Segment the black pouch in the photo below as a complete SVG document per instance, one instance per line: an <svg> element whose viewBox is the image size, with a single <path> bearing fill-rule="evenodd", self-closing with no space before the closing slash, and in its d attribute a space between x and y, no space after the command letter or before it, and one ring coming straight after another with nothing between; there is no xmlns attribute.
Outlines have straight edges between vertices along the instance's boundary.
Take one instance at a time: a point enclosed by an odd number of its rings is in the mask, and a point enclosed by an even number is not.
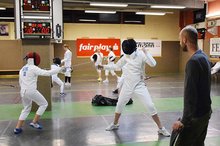
<svg viewBox="0 0 220 146"><path fill-rule="evenodd" d="M116 106L116 105L118 101L117 99L114 99L102 96L103 95L94 95L96 96L92 98L92 102L91 102L93 106ZM132 104L133 102L133 101L131 98L127 104L128 106L128 104Z"/></svg>

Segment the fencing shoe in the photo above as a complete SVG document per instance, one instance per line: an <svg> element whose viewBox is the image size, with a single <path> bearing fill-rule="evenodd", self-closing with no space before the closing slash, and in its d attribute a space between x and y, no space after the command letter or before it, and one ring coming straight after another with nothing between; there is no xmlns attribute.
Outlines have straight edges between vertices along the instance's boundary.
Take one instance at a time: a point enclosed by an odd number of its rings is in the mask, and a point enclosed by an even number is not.
<svg viewBox="0 0 220 146"><path fill-rule="evenodd" d="M42 129L43 128L39 123L35 123L31 122L29 125L34 128L37 129Z"/></svg>
<svg viewBox="0 0 220 146"><path fill-rule="evenodd" d="M106 132L107 131L117 130L119 128L119 124L116 124L116 125L113 123L112 123L106 128Z"/></svg>
<svg viewBox="0 0 220 146"><path fill-rule="evenodd" d="M170 133L164 128L166 127L162 127L162 128L158 130L158 134L160 134L167 137L170 137Z"/></svg>

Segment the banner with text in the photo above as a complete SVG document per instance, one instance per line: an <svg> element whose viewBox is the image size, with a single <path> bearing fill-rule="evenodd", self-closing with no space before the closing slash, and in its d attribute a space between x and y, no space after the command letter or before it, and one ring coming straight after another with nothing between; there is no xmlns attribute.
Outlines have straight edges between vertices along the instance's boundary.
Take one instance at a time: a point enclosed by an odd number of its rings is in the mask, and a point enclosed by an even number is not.
<svg viewBox="0 0 220 146"><path fill-rule="evenodd" d="M162 55L162 50L161 52L162 45L161 40L144 40L138 39L136 40L137 44L137 48L144 48L148 49L151 55L155 57L161 57Z"/></svg>
<svg viewBox="0 0 220 146"><path fill-rule="evenodd" d="M215 58L220 57L220 38L210 38L210 57L211 57Z"/></svg>
<svg viewBox="0 0 220 146"><path fill-rule="evenodd" d="M109 47L112 47L114 52L116 56L120 56L120 39L77 39L76 42L77 53L77 57L87 57L92 55L99 46L104 56L107 56L109 52L107 51Z"/></svg>

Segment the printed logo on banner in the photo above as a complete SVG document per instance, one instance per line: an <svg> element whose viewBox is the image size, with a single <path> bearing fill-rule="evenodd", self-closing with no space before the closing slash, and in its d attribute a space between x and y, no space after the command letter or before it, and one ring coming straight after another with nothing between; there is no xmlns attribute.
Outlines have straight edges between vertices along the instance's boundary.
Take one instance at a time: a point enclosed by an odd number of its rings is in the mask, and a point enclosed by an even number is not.
<svg viewBox="0 0 220 146"><path fill-rule="evenodd" d="M108 51L109 48L112 47L114 52L116 56L120 56L120 39L77 39L76 41L77 53L77 57L89 57L94 54L95 50L99 47L101 48L101 52L102 52L104 56L107 56L109 52Z"/></svg>
<svg viewBox="0 0 220 146"><path fill-rule="evenodd" d="M152 55L153 56L158 56L156 57L161 56L162 56L161 51L162 46L161 41L162 40L136 40L137 44L137 48L141 49L142 48L147 48Z"/></svg>
<svg viewBox="0 0 220 146"><path fill-rule="evenodd" d="M217 58L215 57L220 57L220 38L211 38L210 41L210 57Z"/></svg>

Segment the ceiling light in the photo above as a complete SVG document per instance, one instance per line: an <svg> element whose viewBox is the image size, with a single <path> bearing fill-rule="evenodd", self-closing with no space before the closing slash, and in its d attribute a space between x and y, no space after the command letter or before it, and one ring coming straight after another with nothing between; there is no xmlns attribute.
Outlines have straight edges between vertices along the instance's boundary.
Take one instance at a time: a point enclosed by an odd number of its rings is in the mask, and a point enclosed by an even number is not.
<svg viewBox="0 0 220 146"><path fill-rule="evenodd" d="M161 12L136 12L137 15L155 15L162 16L166 14L167 13Z"/></svg>
<svg viewBox="0 0 220 146"><path fill-rule="evenodd" d="M154 8L158 8L171 9L183 9L186 7L184 6L176 6L172 5L174 6L170 5L152 5L149 7Z"/></svg>
<svg viewBox="0 0 220 146"><path fill-rule="evenodd" d="M47 16L22 16L23 19L51 19L51 17Z"/></svg>
<svg viewBox="0 0 220 146"><path fill-rule="evenodd" d="M101 11L89 10L85 10L85 13L101 13L114 14L117 12L115 11Z"/></svg>
<svg viewBox="0 0 220 146"><path fill-rule="evenodd" d="M0 7L0 10L6 10L6 8L2 7Z"/></svg>
<svg viewBox="0 0 220 146"><path fill-rule="evenodd" d="M14 17L0 17L0 19L8 19L6 20L11 19L12 19L13 21Z"/></svg>
<svg viewBox="0 0 220 146"><path fill-rule="evenodd" d="M79 19L79 21L86 22L96 22L96 20L94 19Z"/></svg>
<svg viewBox="0 0 220 146"><path fill-rule="evenodd" d="M220 15L220 11L212 13L206 15L206 18L215 17L219 17Z"/></svg>
<svg viewBox="0 0 220 146"><path fill-rule="evenodd" d="M129 20L126 20L123 22L128 23L141 23L142 21Z"/></svg>
<svg viewBox="0 0 220 146"><path fill-rule="evenodd" d="M100 3L92 2L91 1L90 6L97 6L110 7L127 7L128 5L129 4L121 3Z"/></svg>

